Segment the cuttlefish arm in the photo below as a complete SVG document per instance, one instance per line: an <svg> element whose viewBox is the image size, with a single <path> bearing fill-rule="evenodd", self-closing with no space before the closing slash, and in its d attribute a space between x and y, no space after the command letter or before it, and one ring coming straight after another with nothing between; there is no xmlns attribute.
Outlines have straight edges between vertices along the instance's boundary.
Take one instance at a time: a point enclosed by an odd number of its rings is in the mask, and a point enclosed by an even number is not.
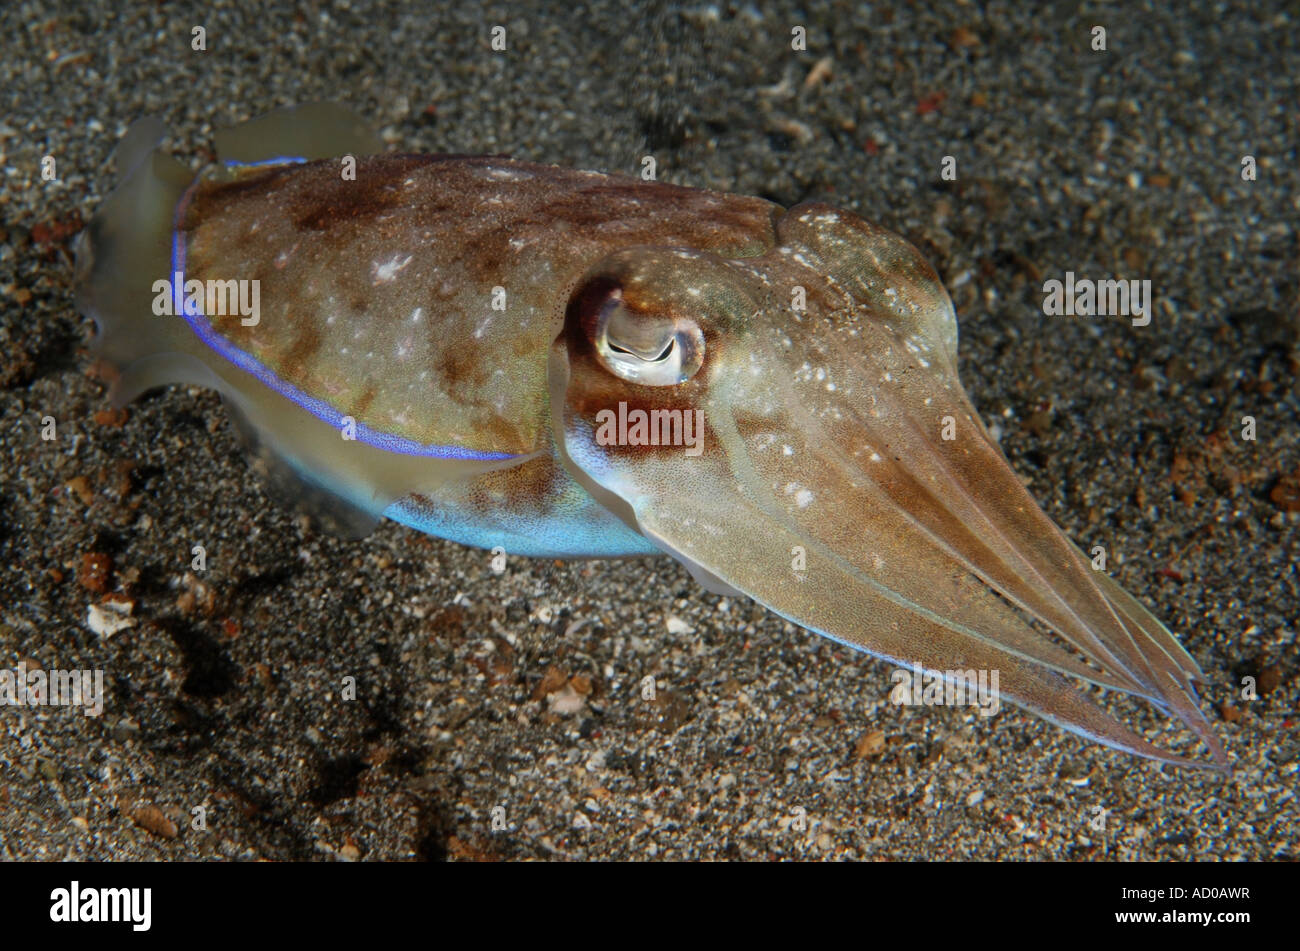
<svg viewBox="0 0 1300 951"><path fill-rule="evenodd" d="M998 670L1002 698L1093 740L1170 764L1226 766L1226 755L1198 706L1193 681L1204 677L1161 622L1089 562L1038 507L980 422L957 379L955 314L937 276L909 243L849 213L807 203L788 211L776 224L777 245L761 257L728 258L687 249L647 247L623 250L596 264L569 301L564 330L552 348L549 371L555 437L563 463L592 494L701 577L746 594L783 617L853 648L930 671ZM1089 700L1067 676L1143 697L1188 725L1210 750L1212 763L1188 758L1150 743ZM648 444L610 427L617 413L635 419L635 409L663 422L684 414L703 428L698 446Z"/></svg>

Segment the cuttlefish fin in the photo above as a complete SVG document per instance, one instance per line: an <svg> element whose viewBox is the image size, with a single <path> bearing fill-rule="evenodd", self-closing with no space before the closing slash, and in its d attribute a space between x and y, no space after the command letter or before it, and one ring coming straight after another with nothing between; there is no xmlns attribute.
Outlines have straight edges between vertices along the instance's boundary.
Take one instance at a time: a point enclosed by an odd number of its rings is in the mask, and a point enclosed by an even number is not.
<svg viewBox="0 0 1300 951"><path fill-rule="evenodd" d="M133 122L110 156L116 168L116 182L120 184L132 176L141 163L150 157L169 133L167 126L160 117L144 117Z"/></svg>
<svg viewBox="0 0 1300 951"><path fill-rule="evenodd" d="M361 539L372 533L383 515L375 507L337 491L296 464L294 460L276 447L274 431L253 421L235 400L224 398L223 402L250 464L269 496L281 506L306 519L311 529L349 540Z"/></svg>
<svg viewBox="0 0 1300 951"><path fill-rule="evenodd" d="M152 312L155 279L169 280L175 208L195 176L185 165L156 148L168 132L159 119L141 119L130 128L115 153L118 169L118 187L108 196L76 241L75 300L78 310L94 320L99 330L92 349L110 374L110 401L119 407L152 387L174 382L213 386L215 378L200 361L191 357L190 332L183 322L159 319Z"/></svg>
<svg viewBox="0 0 1300 951"><path fill-rule="evenodd" d="M330 102L319 102L281 108L235 126L214 132L214 141L219 157L228 163L249 164L271 163L278 159L313 160L347 155L362 156L384 151L382 139L362 120L344 106Z"/></svg>

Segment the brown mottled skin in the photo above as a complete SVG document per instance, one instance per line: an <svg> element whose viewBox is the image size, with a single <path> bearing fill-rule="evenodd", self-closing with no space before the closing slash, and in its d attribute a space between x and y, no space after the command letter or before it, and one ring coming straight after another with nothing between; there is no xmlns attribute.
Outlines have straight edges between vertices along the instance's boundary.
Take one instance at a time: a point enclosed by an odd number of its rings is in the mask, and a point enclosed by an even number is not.
<svg viewBox="0 0 1300 951"><path fill-rule="evenodd" d="M617 248L646 244L707 248L726 256L757 255L771 247L776 206L763 200L491 157L377 155L357 159L356 181L344 180L338 160L219 173L198 186L180 223L188 246L187 278L260 280L262 321L255 327L242 326L237 315L211 319L215 328L286 381L306 391L327 393L334 406L368 426L425 442L512 453L542 449L546 439L546 352L561 327L568 295L591 264ZM400 262L410 260L386 282L376 268L385 261ZM506 310L491 309L495 286L505 288ZM424 309L419 323L410 321L416 307Z"/></svg>

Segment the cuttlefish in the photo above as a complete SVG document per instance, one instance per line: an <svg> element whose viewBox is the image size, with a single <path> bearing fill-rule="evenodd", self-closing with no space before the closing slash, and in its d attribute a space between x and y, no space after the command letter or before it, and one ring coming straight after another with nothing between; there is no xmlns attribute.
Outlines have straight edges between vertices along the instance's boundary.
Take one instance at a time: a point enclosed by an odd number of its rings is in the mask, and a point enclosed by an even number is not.
<svg viewBox="0 0 1300 951"><path fill-rule="evenodd" d="M938 275L906 240L847 211L811 201L787 209L766 200L489 156L394 154L342 107L316 104L277 112L216 135L220 162L197 177L158 147L167 130L155 119L136 124L118 148L119 184L78 242L77 307L98 324L97 350L115 375L110 397L120 405L149 388L178 381L219 390L268 475L345 531L362 535L383 516L439 537L521 556L604 557L669 554L710 591L747 596L808 631L941 679L994 670L1002 698L1094 741L1167 763L1226 768L1227 756L1201 711L1194 684L1205 677L1166 627L1073 545L1037 505L981 421L958 380L956 315ZM1077 681L1139 696L1189 726L1211 756L1187 757L1152 743L1090 700Z"/></svg>

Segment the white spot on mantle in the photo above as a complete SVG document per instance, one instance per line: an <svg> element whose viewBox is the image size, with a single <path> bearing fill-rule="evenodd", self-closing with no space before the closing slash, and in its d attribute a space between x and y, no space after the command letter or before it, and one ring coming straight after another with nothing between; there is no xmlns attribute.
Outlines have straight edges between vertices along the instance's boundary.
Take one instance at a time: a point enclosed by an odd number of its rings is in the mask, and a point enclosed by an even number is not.
<svg viewBox="0 0 1300 951"><path fill-rule="evenodd" d="M372 273L373 277L372 286L376 286L392 282L400 271L404 269L412 260L412 255L402 256L399 252L386 261L382 262L372 262Z"/></svg>

